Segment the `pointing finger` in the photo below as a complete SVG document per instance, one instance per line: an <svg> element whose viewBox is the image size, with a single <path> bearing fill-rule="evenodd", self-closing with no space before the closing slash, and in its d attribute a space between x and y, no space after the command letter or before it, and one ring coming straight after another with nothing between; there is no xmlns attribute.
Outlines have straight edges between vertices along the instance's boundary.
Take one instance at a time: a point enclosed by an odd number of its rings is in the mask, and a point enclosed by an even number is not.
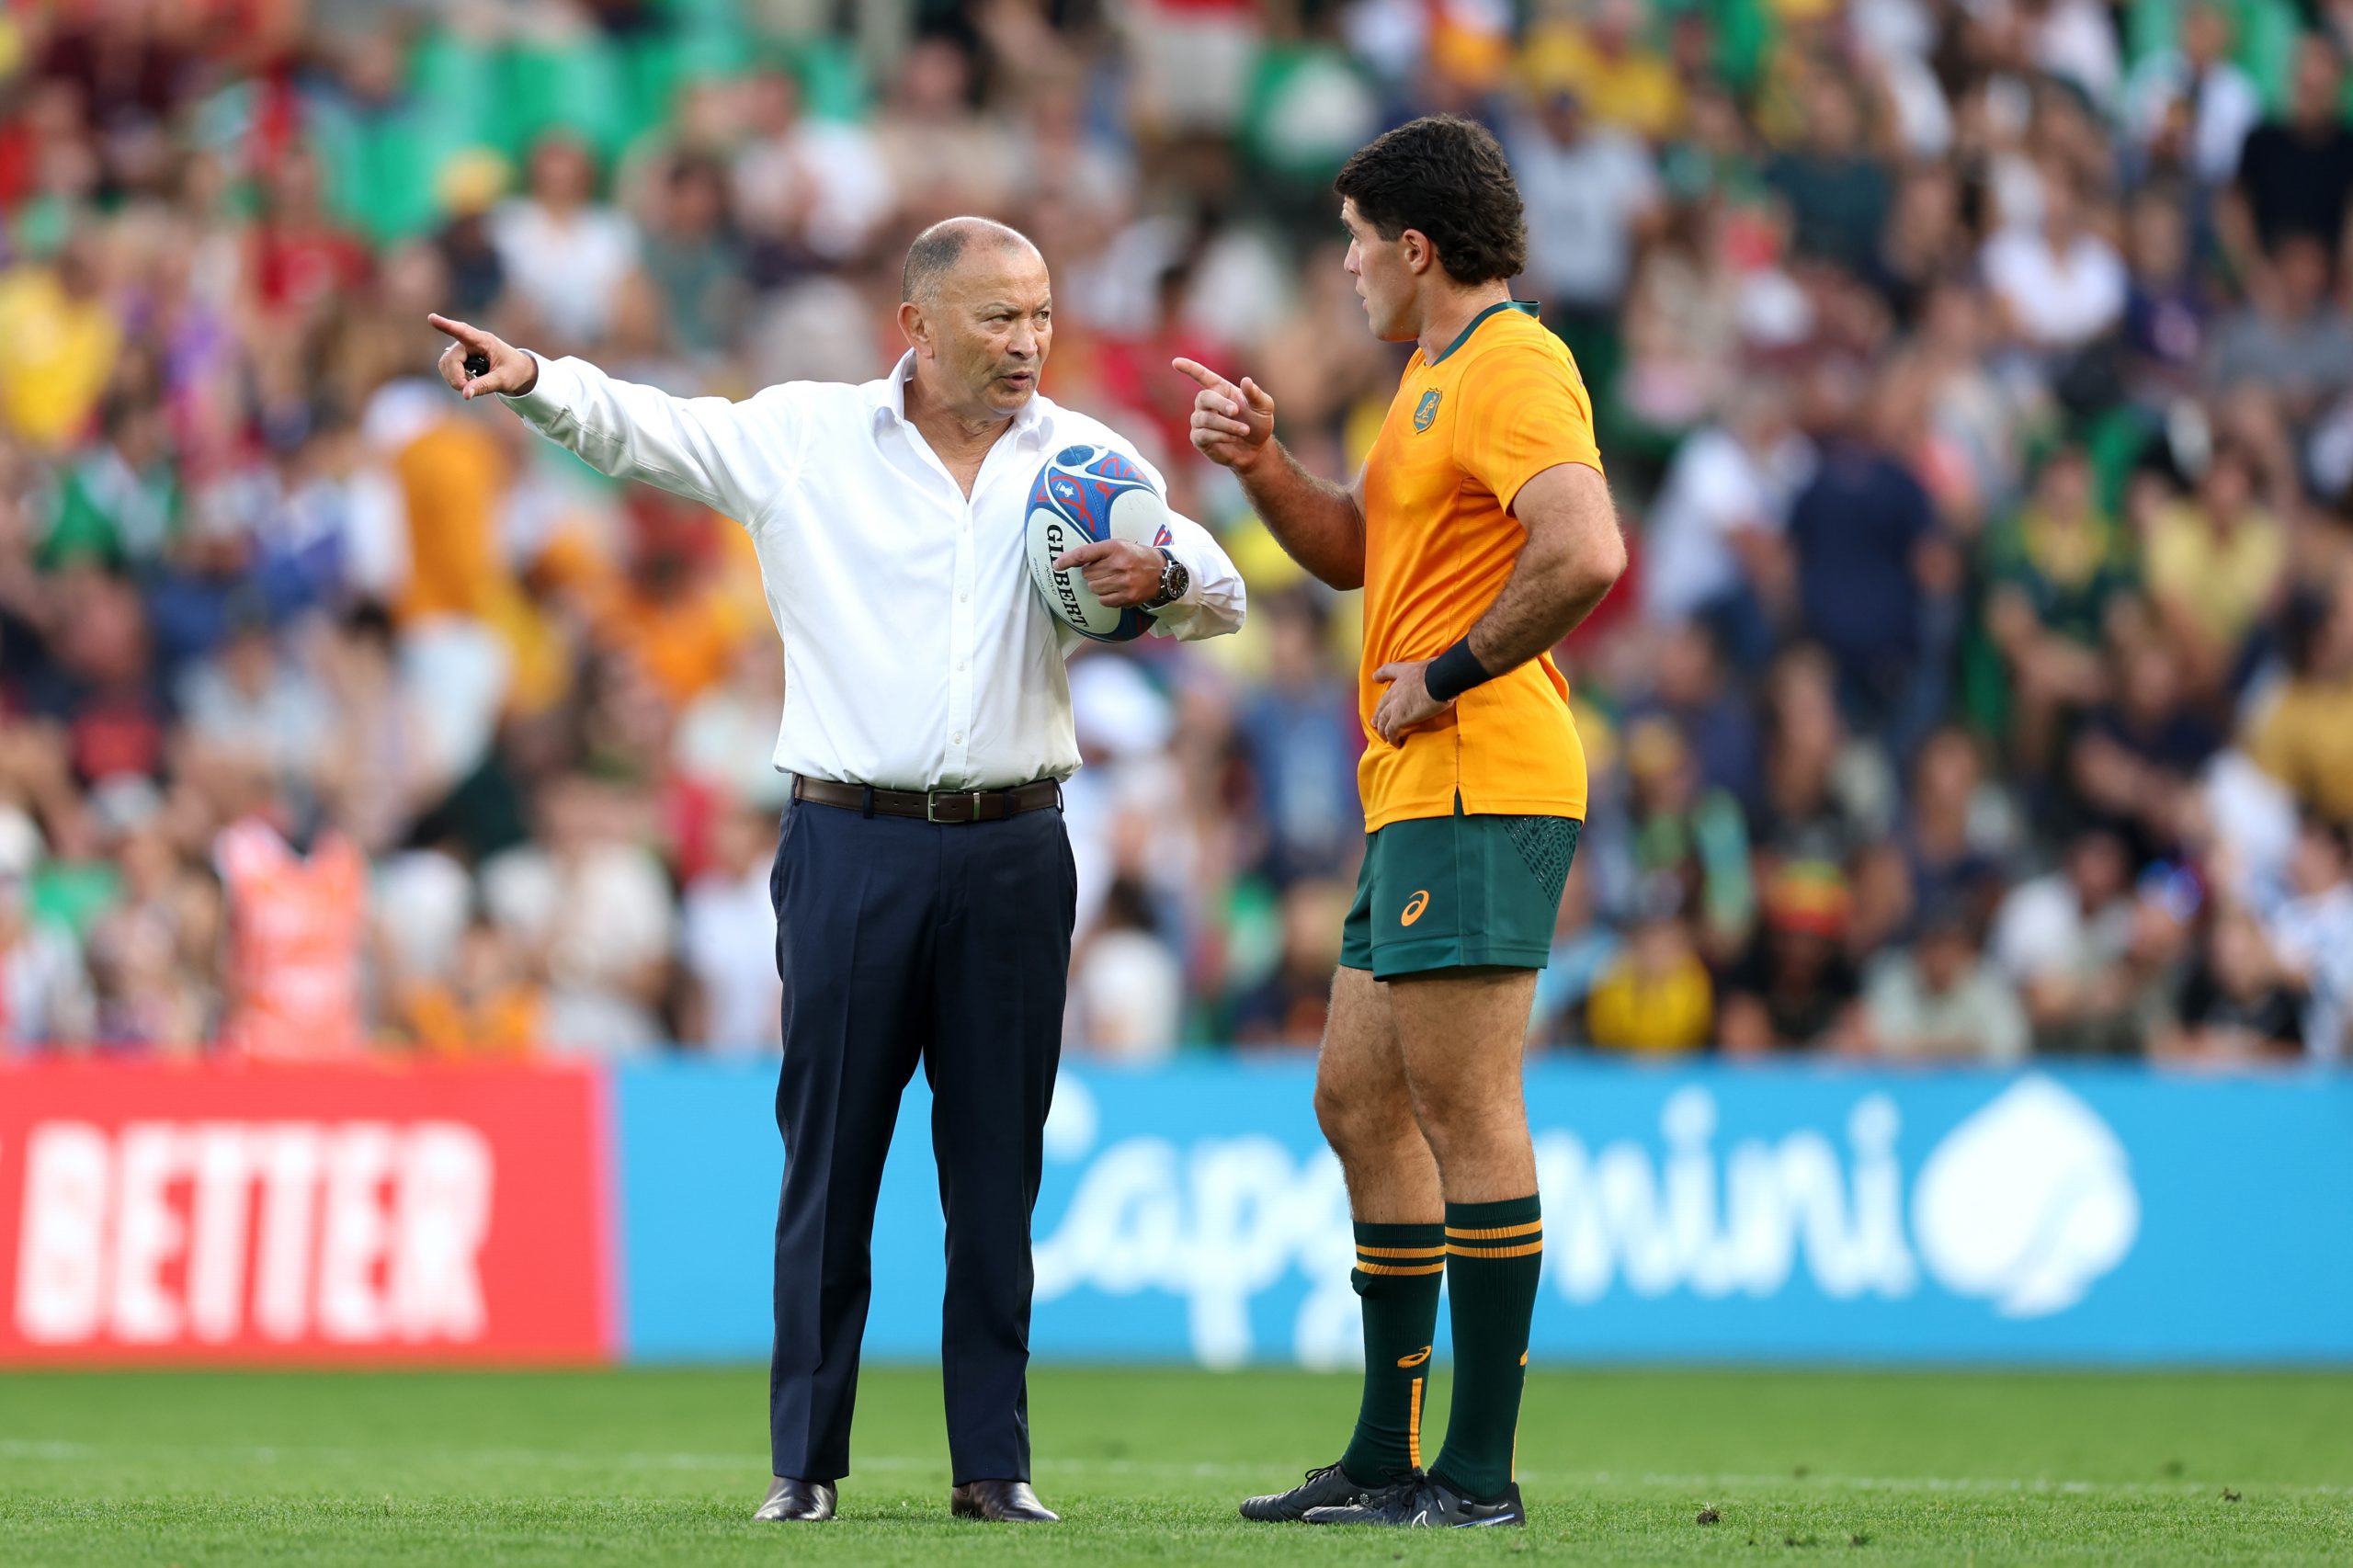
<svg viewBox="0 0 2353 1568"><path fill-rule="evenodd" d="M1066 571L1074 566L1083 566L1103 560L1114 551L1114 541L1104 540L1084 543L1063 552L1052 562L1052 570Z"/></svg>
<svg viewBox="0 0 2353 1568"><path fill-rule="evenodd" d="M436 312L428 314L427 321L432 326L472 348L489 349L496 341L492 335L471 324Z"/></svg>
<svg viewBox="0 0 2353 1568"><path fill-rule="evenodd" d="M1177 357L1171 360L1173 368L1192 379L1203 388L1212 392L1231 392L1235 390L1226 379L1196 361L1185 357Z"/></svg>

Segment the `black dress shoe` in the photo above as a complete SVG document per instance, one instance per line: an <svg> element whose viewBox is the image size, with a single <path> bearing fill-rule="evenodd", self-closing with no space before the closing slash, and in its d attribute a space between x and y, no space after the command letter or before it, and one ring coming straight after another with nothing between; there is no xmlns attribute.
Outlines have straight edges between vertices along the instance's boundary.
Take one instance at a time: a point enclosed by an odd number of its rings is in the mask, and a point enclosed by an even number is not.
<svg viewBox="0 0 2353 1568"><path fill-rule="evenodd" d="M1059 1522L1060 1516L1046 1508L1027 1481L984 1480L959 1484L951 1492L951 1512L955 1517L1001 1522Z"/></svg>
<svg viewBox="0 0 2353 1568"><path fill-rule="evenodd" d="M777 1476L764 1502L753 1516L756 1521L781 1522L819 1522L835 1518L837 1498L836 1485L829 1482L813 1482Z"/></svg>

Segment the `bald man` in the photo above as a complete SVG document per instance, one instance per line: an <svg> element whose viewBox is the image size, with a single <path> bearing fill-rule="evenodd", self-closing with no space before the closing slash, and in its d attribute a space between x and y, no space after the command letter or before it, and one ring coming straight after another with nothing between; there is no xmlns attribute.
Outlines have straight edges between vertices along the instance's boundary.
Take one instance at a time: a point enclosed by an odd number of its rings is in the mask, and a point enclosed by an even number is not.
<svg viewBox="0 0 2353 1568"><path fill-rule="evenodd" d="M1025 236L985 220L959 218L927 229L908 251L898 322L909 347L889 376L862 385L787 382L736 403L620 382L576 358L544 359L457 320L430 318L451 339L439 369L464 398L497 392L530 425L603 471L701 501L748 528L785 653L788 697L773 764L794 779L771 878L784 995L777 1116L787 1154L775 1241L770 1488L757 1519L830 1520L847 1471L876 1196L902 1094L919 1062L933 1091L932 1137L948 1232L942 1357L956 1515L998 1521L1053 1521L1031 1488L1025 1378L1032 1276L1029 1226L1059 1051L1076 889L1059 787L1080 765L1063 658L1081 640L1047 609L1026 575L1025 500L1040 465L1067 445L1108 445L1162 480L1120 435L1040 393L1052 331L1049 269ZM1172 514L1165 549L1117 540L1083 546L1065 556L1108 606L1150 609L1155 634L1196 640L1235 631L1245 612L1239 574L1205 530Z"/></svg>

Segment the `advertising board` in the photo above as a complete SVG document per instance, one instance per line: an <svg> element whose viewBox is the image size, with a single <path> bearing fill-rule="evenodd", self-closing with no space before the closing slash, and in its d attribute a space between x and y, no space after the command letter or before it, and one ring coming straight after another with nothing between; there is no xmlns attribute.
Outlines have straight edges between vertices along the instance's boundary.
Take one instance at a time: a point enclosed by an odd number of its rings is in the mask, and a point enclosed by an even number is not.
<svg viewBox="0 0 2353 1568"><path fill-rule="evenodd" d="M604 1127L607 1080L587 1068L319 1067L51 1062L0 1067L0 1360L584 1361L608 1357L616 1338Z"/></svg>
<svg viewBox="0 0 2353 1568"><path fill-rule="evenodd" d="M1550 1358L2031 1362L2344 1360L2353 1352L2353 1081L2168 1075L2127 1069L2016 1075L1802 1066L1654 1068L1555 1061L1527 1074L1548 1242L1533 1348ZM1207 1059L1142 1072L1066 1066L1057 1093L1036 1229L1038 1289L1031 1345L1040 1357L1347 1366L1359 1352L1345 1188L1309 1110L1311 1066ZM618 1079L632 1355L654 1358L757 1357L767 1349L768 1243L780 1154L768 1107L773 1068L627 1068ZM919 1078L907 1096L877 1219L868 1355L929 1358L938 1345L943 1231L928 1150L929 1104Z"/></svg>

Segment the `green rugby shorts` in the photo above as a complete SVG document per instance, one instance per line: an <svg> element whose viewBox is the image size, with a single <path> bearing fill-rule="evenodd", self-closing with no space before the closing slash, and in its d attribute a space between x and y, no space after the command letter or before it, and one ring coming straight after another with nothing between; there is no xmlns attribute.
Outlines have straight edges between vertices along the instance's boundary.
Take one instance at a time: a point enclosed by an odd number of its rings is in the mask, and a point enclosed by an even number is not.
<svg viewBox="0 0 2353 1568"><path fill-rule="evenodd" d="M1453 816L1393 822L1369 835L1355 897L1344 926L1341 965L1370 971L1377 980L1459 968L1487 967L1541 969L1547 961L1563 892L1583 824L1577 819L1553 816L1463 815L1459 797Z"/></svg>

